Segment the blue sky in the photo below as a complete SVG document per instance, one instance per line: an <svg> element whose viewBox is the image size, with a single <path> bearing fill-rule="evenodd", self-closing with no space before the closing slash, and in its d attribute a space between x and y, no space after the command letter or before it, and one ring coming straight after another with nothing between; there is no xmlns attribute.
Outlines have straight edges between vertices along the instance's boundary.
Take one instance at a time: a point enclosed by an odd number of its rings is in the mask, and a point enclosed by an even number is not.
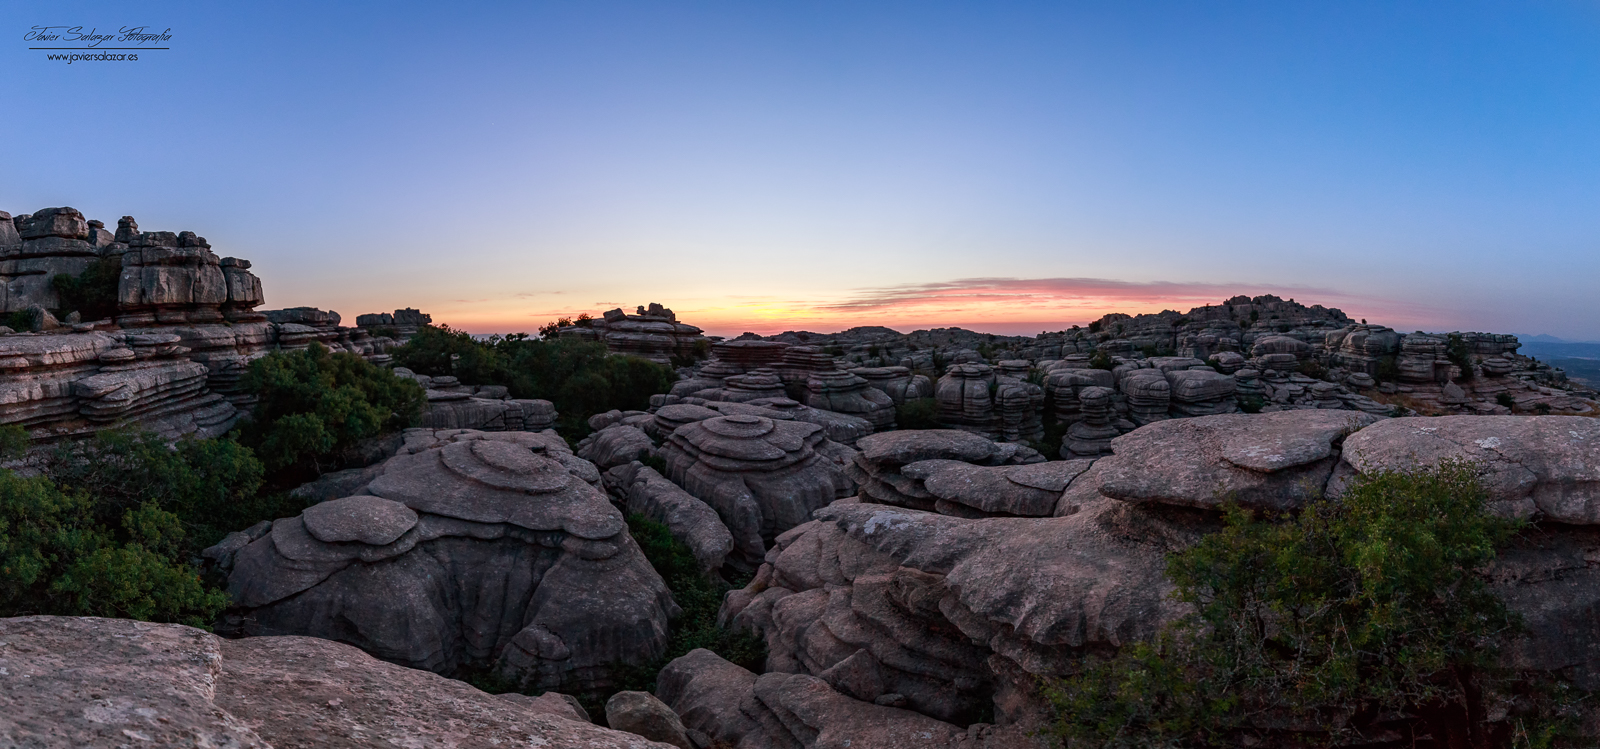
<svg viewBox="0 0 1600 749"><path fill-rule="evenodd" d="M0 208L15 213L68 204L108 223L132 213L145 229L198 230L222 253L254 260L272 307L310 305L354 314L413 305L476 332L528 330L558 314L659 301L716 332L950 325L1028 333L1084 322L1104 312L1189 308L1234 289L1326 304L1406 330L1489 330L1600 340L1600 4L1575 2L793 3L240 4L11 2L1 59L11 105L1 124ZM132 62L52 62L22 37L34 25L171 28L172 41Z"/></svg>

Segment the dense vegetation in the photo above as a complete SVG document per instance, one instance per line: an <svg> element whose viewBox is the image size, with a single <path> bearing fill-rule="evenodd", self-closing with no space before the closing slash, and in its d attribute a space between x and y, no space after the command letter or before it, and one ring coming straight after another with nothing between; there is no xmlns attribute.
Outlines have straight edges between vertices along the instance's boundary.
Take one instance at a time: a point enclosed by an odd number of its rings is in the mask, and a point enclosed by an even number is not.
<svg viewBox="0 0 1600 749"><path fill-rule="evenodd" d="M116 313L121 271L121 256L111 256L94 260L80 275L58 274L51 279L51 285L58 295L60 312L64 315L74 311L79 312L83 321L95 321L113 317Z"/></svg>
<svg viewBox="0 0 1600 749"><path fill-rule="evenodd" d="M896 428L905 430L928 429L937 429L942 428L937 419L937 403L935 398L924 398L910 399L896 406Z"/></svg>
<svg viewBox="0 0 1600 749"><path fill-rule="evenodd" d="M0 469L0 615L49 614L106 616L207 626L227 603L227 595L204 582L189 560L229 531L255 523L261 513L281 514L281 508L258 496L263 470L249 450L229 440L180 441L173 450L154 435L107 431L90 440L64 446L36 460L39 476L24 477L9 469Z"/></svg>
<svg viewBox="0 0 1600 749"><path fill-rule="evenodd" d="M1493 667L1498 647L1519 631L1518 620L1488 588L1481 574L1517 527L1484 511L1485 494L1471 465L1447 464L1435 469L1370 475L1339 501L1318 502L1289 517L1269 517L1231 507L1223 530L1170 557L1166 572L1194 613L1165 630L1154 642L1129 645L1112 657L1085 657L1076 676L1048 684L1046 692L1059 713L1056 734L1072 747L1276 745L1265 726L1300 727L1331 741L1363 743L1389 731L1401 736L1400 746L1431 734L1433 747L1536 745L1550 735L1532 729L1537 719L1552 717L1560 690L1553 687L1531 703L1545 707L1492 725L1484 717L1493 695L1532 688Z"/></svg>
<svg viewBox="0 0 1600 749"><path fill-rule="evenodd" d="M561 416L557 428L571 439L587 434L587 417L614 409L637 410L648 408L650 395L668 391L675 379L673 368L636 357L611 355L602 343L568 339L538 340L521 333L478 340L466 333L443 326L426 326L393 353L396 365L429 376L453 375L466 385L506 385L513 397L550 399Z"/></svg>
<svg viewBox="0 0 1600 749"><path fill-rule="evenodd" d="M240 424L239 441L253 449L270 471L278 472L289 480L313 477L332 459L364 440L415 425L425 404L425 394L417 384L374 365L353 353L332 353L315 342L304 351L276 352L253 362L242 380L243 387L258 398L254 417Z"/></svg>
<svg viewBox="0 0 1600 749"><path fill-rule="evenodd" d="M280 481L292 483L297 469L337 463L337 453L358 441L406 426L415 419L424 394L414 383L377 368L352 354L333 354L316 345L305 351L272 354L253 363L243 382L259 399L256 418L242 426L239 439L181 440L171 445L155 434L112 430L32 456L27 462L39 475L25 477L10 469L0 469L0 616L35 614L93 615L207 626L226 605L228 598L193 565L201 550L256 522L298 514L305 504L281 492L269 491L275 470ZM0 451L15 458L27 444L27 436L18 426L0 430Z"/></svg>

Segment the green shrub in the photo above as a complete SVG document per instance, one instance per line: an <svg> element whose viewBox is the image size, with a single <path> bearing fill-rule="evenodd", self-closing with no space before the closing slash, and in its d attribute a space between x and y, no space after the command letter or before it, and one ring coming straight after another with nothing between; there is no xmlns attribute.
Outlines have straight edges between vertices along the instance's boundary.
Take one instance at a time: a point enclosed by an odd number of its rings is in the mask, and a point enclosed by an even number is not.
<svg viewBox="0 0 1600 749"><path fill-rule="evenodd" d="M941 428L937 416L937 403L935 398L926 398L910 399L896 406L896 424L898 429L936 429Z"/></svg>
<svg viewBox="0 0 1600 749"><path fill-rule="evenodd" d="M42 476L24 478L9 470L0 469L0 617L33 614L84 615L183 623L203 628L228 604L227 594L206 588L196 571L181 560L186 537L179 517L150 503L124 511L114 526L97 523L97 504L85 493L63 491Z"/></svg>
<svg viewBox="0 0 1600 749"><path fill-rule="evenodd" d="M1251 414L1260 413L1267 402L1262 397L1254 395L1249 395L1238 398L1238 404L1242 413Z"/></svg>
<svg viewBox="0 0 1600 749"><path fill-rule="evenodd" d="M308 349L292 352L275 352L253 362L241 381L245 390L259 397L255 415L239 425L239 441L252 448L269 470L291 474L317 473L330 457L364 439L399 430L417 423L426 396L415 382L378 367L352 353L332 353L315 342Z"/></svg>
<svg viewBox="0 0 1600 749"><path fill-rule="evenodd" d="M1089 364L1091 368L1099 369L1109 371L1113 370L1116 366L1114 361L1108 351L1102 348L1097 348L1091 357Z"/></svg>
<svg viewBox="0 0 1600 749"><path fill-rule="evenodd" d="M1516 405L1515 399L1508 393L1500 393L1495 396L1496 403L1509 409L1514 409Z"/></svg>
<svg viewBox="0 0 1600 749"><path fill-rule="evenodd" d="M121 272L121 256L109 256L95 260L80 275L58 274L51 278L51 284L60 301L58 309L64 315L73 311L78 311L84 321L95 321L113 317L117 310L118 294Z"/></svg>
<svg viewBox="0 0 1600 749"><path fill-rule="evenodd" d="M184 541L173 550L178 558L188 559L229 533L262 520L296 514L300 508L275 506L258 495L263 483L264 469L251 450L230 439L180 440L174 446L152 433L116 430L102 432L90 439L62 444L46 455L40 465L41 473L62 490L94 498L89 510L95 526L115 529L129 513L152 507L180 520Z"/></svg>
<svg viewBox="0 0 1600 749"><path fill-rule="evenodd" d="M1268 517L1230 506L1224 529L1168 559L1167 574L1194 612L1150 642L1128 645L1113 657L1084 656L1075 676L1046 684L1046 693L1058 712L1055 734L1074 747L1280 745L1250 719L1270 714L1276 723L1311 725L1335 742L1375 734L1383 721L1405 716L1417 735L1429 732L1438 746L1502 746L1510 743L1483 723L1485 693L1500 677L1492 666L1498 647L1519 632L1518 621L1489 589L1481 574L1517 527L1484 511L1485 494L1471 465L1447 464L1434 469L1369 475L1337 502L1317 502L1292 517Z"/></svg>
<svg viewBox="0 0 1600 749"><path fill-rule="evenodd" d="M1379 358L1375 379L1381 382L1392 382L1398 379L1399 371L1396 355L1388 355Z"/></svg>
<svg viewBox="0 0 1600 749"><path fill-rule="evenodd" d="M581 437L588 433L587 417L610 410L642 410L648 407L650 395L667 392L677 377L671 367L636 357L611 355L603 343L570 339L534 340L523 334L476 340L464 332L432 326L420 329L416 336L393 352L396 364L429 376L454 375L467 385L506 385L514 397L550 399L561 416L557 428L568 437Z"/></svg>

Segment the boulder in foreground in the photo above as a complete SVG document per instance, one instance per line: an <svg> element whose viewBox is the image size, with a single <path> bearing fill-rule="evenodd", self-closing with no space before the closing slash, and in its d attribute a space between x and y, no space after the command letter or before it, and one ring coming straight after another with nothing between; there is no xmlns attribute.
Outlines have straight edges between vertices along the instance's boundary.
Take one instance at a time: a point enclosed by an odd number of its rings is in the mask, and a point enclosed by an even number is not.
<svg viewBox="0 0 1600 749"><path fill-rule="evenodd" d="M225 640L188 626L96 618L33 616L0 620L0 730L0 745L37 747L194 746L253 748L402 746L429 749L436 747L547 746L568 749L671 749L666 745L576 720L554 700L486 694L465 683L379 661L350 646L308 637L271 637Z"/></svg>

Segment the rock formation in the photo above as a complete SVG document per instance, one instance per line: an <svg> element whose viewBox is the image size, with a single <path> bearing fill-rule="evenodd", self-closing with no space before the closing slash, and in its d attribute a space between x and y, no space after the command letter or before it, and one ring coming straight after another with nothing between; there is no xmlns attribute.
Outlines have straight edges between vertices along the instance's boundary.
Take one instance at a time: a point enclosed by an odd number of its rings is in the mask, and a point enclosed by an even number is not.
<svg viewBox="0 0 1600 749"><path fill-rule="evenodd" d="M611 683L614 663L643 664L660 655L666 646L667 620L678 612L666 588L629 536L623 518L596 487L601 477L593 465L571 454L558 436L533 433L434 432L410 429L402 453L388 460L359 494L314 505L299 516L275 521L269 531L230 554L210 553L230 571L227 586L236 603L222 630L239 635L302 634L347 642L396 663L447 674L465 667L487 667L513 683L544 689L599 690Z"/></svg>
<svg viewBox="0 0 1600 749"><path fill-rule="evenodd" d="M0 358L11 363L0 368L0 422L25 425L34 439L58 439L118 425L136 425L174 438L181 435L214 436L226 430L252 402L238 384L249 362L275 349L298 349L317 341L335 351L349 351L383 363L390 339L374 340L365 330L338 327L338 314L307 308L259 313L265 295L249 261L215 255L206 239L191 232L141 231L133 217L122 216L114 233L72 208L47 208L28 215L0 214L0 312L27 312L31 335L0 328ZM83 321L78 310L63 309L51 279L60 274L78 276L95 263L113 263L117 269L113 320Z"/></svg>
<svg viewBox="0 0 1600 749"><path fill-rule="evenodd" d="M698 327L678 322L673 311L653 302L648 308L640 306L635 314L629 315L619 308L605 312L601 318L581 319L571 326L561 328L559 333L562 337L597 341L605 344L611 353L636 356L664 364L671 364L674 356L684 361L703 356L710 342Z"/></svg>
<svg viewBox="0 0 1600 749"><path fill-rule="evenodd" d="M0 685L5 744L43 749L124 746L269 748L403 746L430 749L471 746L546 746L567 749L668 749L674 745L654 742L634 734L596 727L553 692L536 699L518 694L488 695L463 682L383 662L355 648L323 639L303 637L268 637L226 640L188 626L97 618L30 616L0 620L0 640L6 643L0 662L8 676Z"/></svg>
<svg viewBox="0 0 1600 749"><path fill-rule="evenodd" d="M1298 508L1324 494L1336 498L1361 474L1463 458L1483 464L1491 500L1502 513L1534 518L1540 525L1504 551L1491 573L1496 590L1528 624L1528 632L1503 657L1510 667L1561 673L1586 689L1600 684L1600 660L1592 652L1600 600L1600 574L1582 559L1600 538L1600 426L1579 417L1446 417L1434 419L1383 419L1350 410L1295 409L1254 415L1230 414L1160 420L1111 441L1112 455L1091 461L986 467L980 438L961 432L897 432L863 439L861 498L835 502L776 540L751 584L727 596L720 617L726 625L761 633L770 648L765 673L756 675L699 650L673 661L660 675L658 694L690 728L734 747L824 746L829 737L849 736L887 746L1029 746L1051 714L1036 679L1070 673L1077 657L1146 639L1187 610L1164 575L1164 557L1220 527L1218 507L1225 499L1273 511ZM1034 517L969 514L998 497L1012 497Z"/></svg>
<svg viewBox="0 0 1600 749"><path fill-rule="evenodd" d="M731 415L687 423L673 430L659 451L666 464L668 479L714 508L732 534L737 558L729 561L755 564L765 555L766 543L777 535L808 520L813 511L854 492L855 486L844 476L842 462L851 451L826 440L817 425L750 415Z"/></svg>

